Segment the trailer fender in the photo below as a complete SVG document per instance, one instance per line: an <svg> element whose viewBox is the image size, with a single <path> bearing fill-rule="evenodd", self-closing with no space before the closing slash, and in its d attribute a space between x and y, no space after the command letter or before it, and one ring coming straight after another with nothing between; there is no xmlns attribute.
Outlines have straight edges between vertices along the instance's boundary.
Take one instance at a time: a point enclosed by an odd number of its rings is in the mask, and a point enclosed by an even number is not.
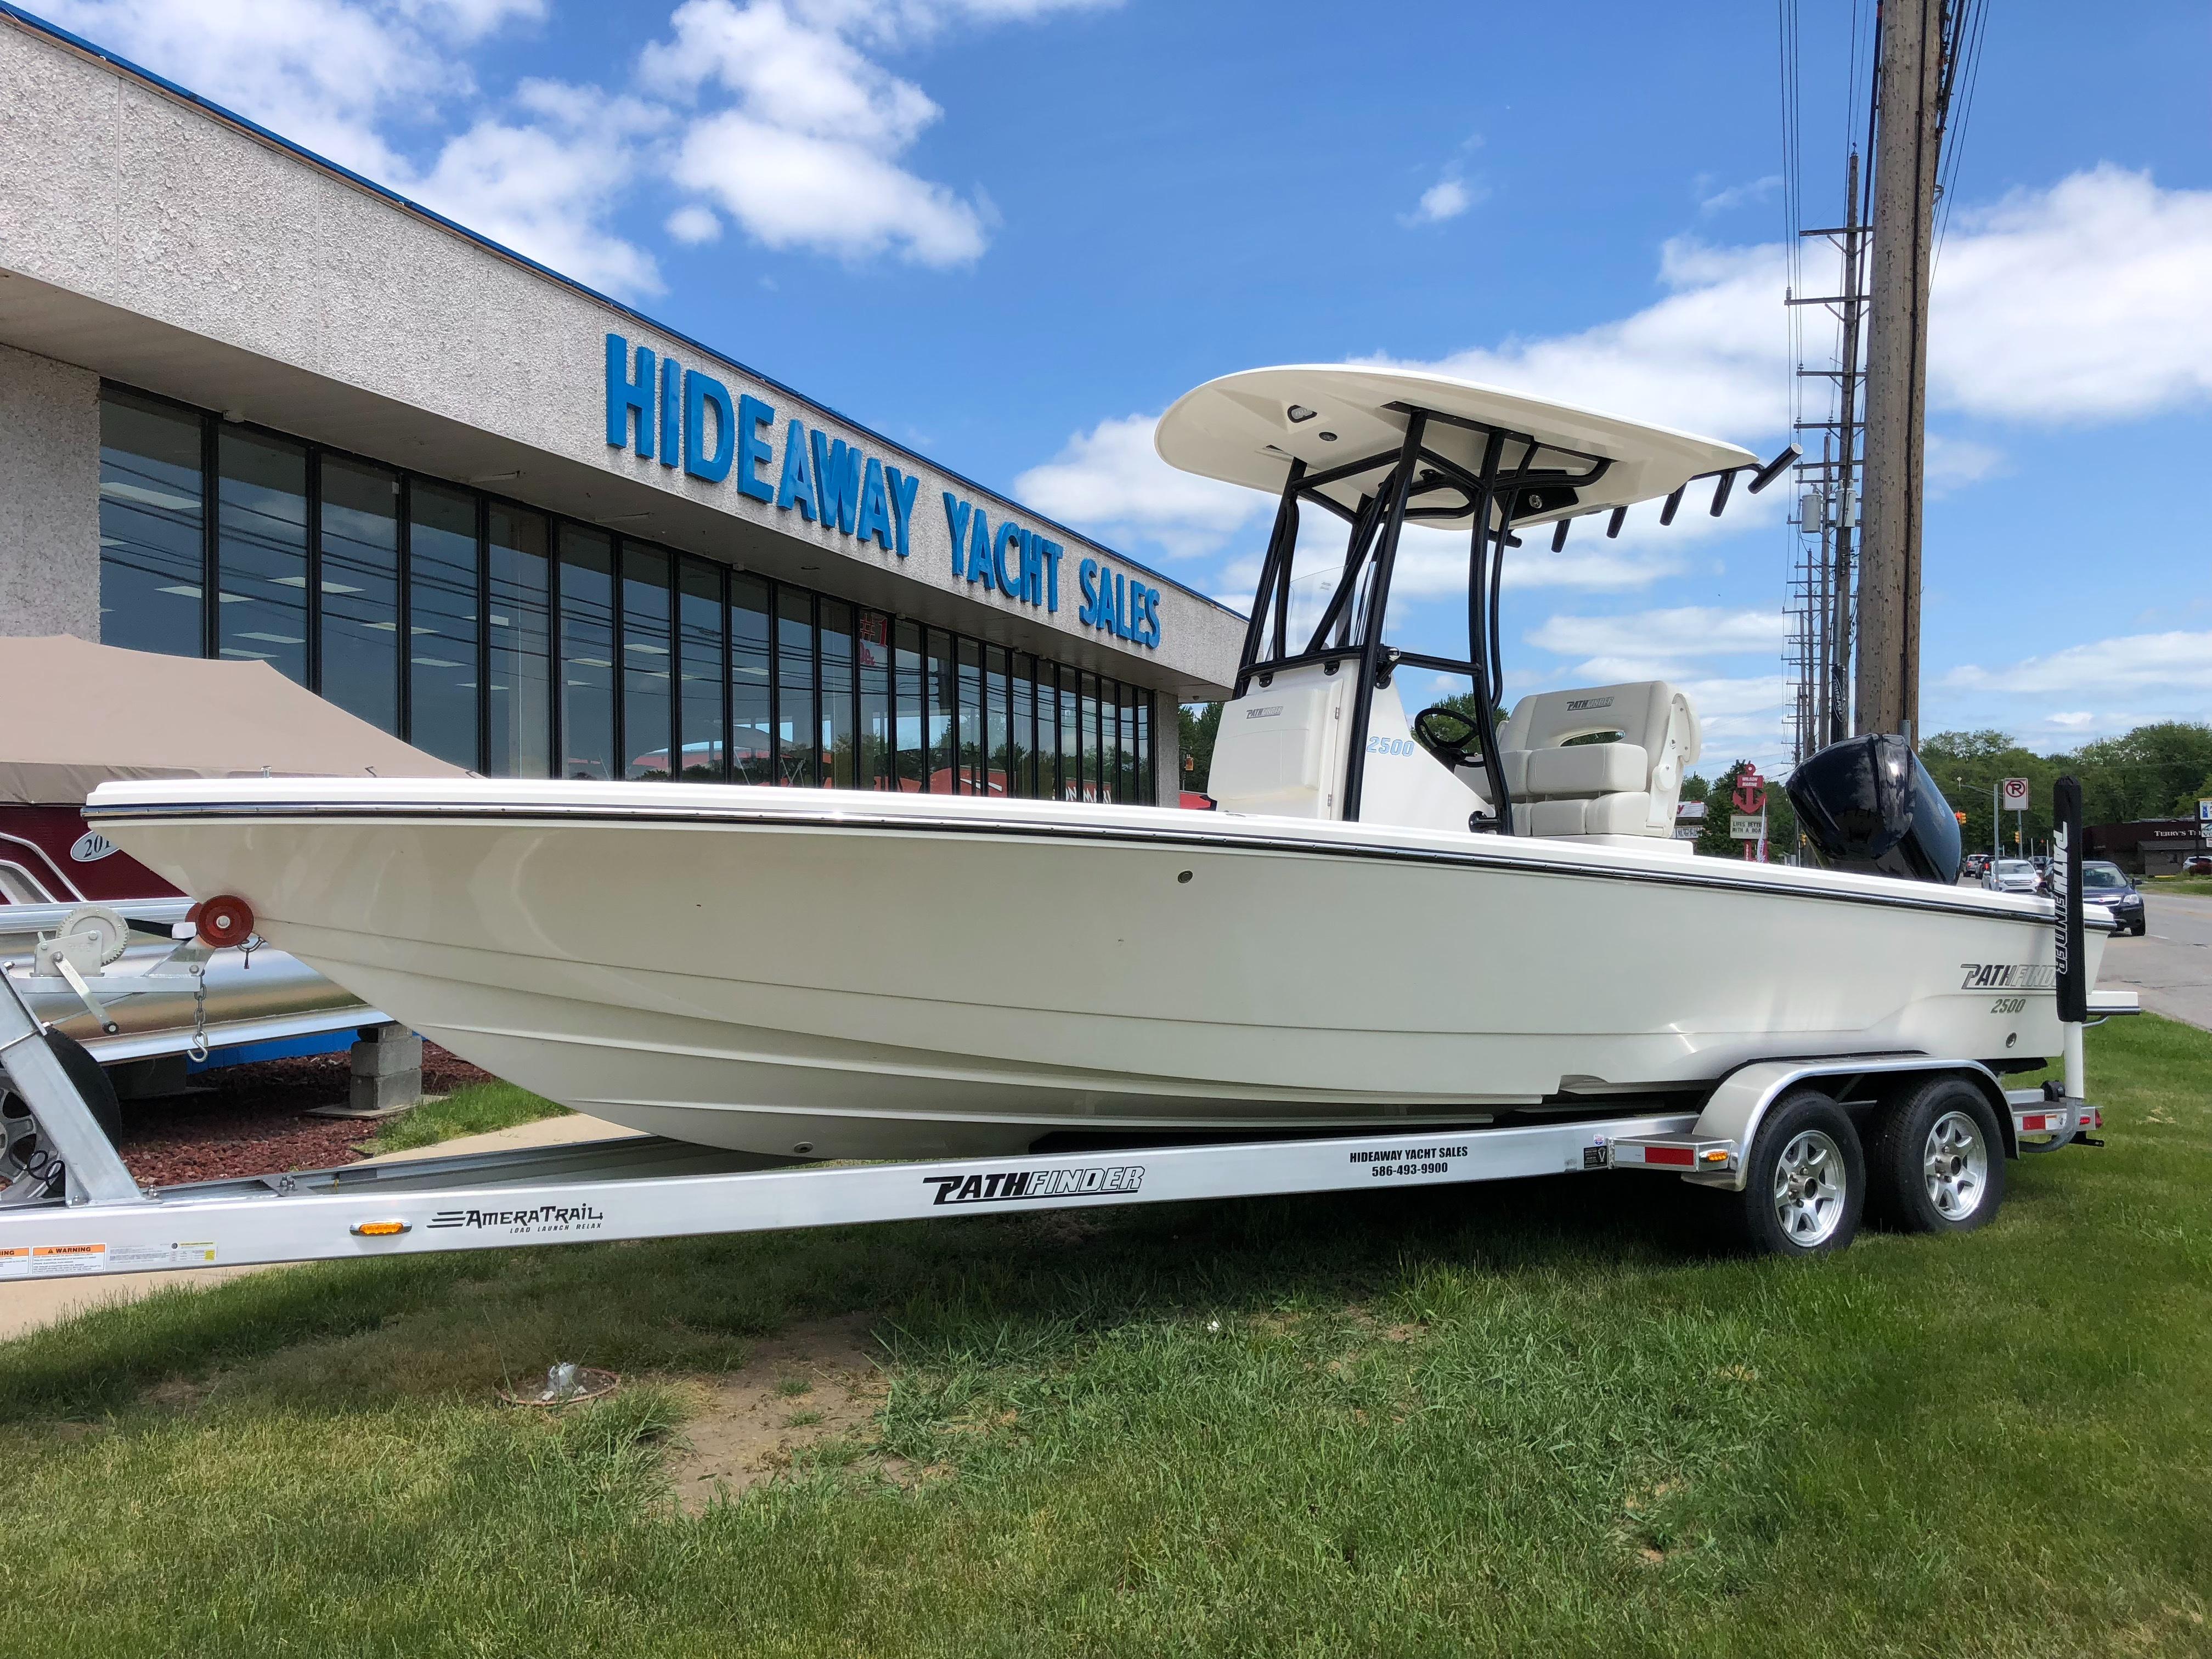
<svg viewBox="0 0 2212 1659"><path fill-rule="evenodd" d="M2007 1158L2018 1156L2011 1113L2001 1082L1984 1066L1972 1060L1939 1060L1929 1056L1889 1054L1781 1060L1748 1063L1729 1074L1708 1097L1693 1133L1697 1140L1728 1142L1735 1150L1726 1166L1684 1176L1694 1184L1740 1192L1745 1184L1745 1160L1768 1108L1799 1083L1842 1080L1845 1086L1836 1092L1840 1099L1848 1096L1856 1080L1880 1076L1885 1084L1941 1074L1956 1074L1973 1083L1989 1101L2002 1129Z"/></svg>

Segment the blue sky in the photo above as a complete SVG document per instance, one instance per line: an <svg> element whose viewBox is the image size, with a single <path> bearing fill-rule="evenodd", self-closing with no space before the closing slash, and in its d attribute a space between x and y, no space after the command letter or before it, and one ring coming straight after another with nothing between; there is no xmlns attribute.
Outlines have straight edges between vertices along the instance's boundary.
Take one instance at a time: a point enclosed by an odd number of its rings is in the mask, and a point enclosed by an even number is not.
<svg viewBox="0 0 2212 1659"><path fill-rule="evenodd" d="M1709 432L1769 454L1785 440L1790 385L1778 52L1774 6L1268 5L1115 0L691 0L679 8L532 0L46 0L41 14L524 251L1242 607L1267 523L1266 502L1170 471L1151 457L1150 422L1177 394L1212 375L1266 363L1388 358ZM2212 11L2142 0L2088 27L2080 7L2014 1L1993 7L1937 274L1923 666L1924 728L1994 725L2051 748L2154 718L2212 718L2212 538L2196 504L2212 428ZM1700 513L1522 556L1506 602L1513 691L1662 673L1692 688L1715 750L1778 759L1784 739L1781 608L1793 543L1780 488L1714 525ZM1803 223L1836 223L1851 105L1851 4L1800 3ZM1457 552L1410 549L1395 635L1431 650L1463 646ZM1805 289L1832 292L1832 257L1806 246Z"/></svg>

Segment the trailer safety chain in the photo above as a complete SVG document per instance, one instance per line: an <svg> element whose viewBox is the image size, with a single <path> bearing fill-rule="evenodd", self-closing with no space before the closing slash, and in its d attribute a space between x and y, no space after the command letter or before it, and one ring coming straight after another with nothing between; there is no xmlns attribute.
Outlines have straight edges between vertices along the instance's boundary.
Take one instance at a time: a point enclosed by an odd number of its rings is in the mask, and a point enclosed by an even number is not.
<svg viewBox="0 0 2212 1659"><path fill-rule="evenodd" d="M204 975L205 963L196 962L190 968L194 981L194 1019L192 1034L187 1052L190 1059L196 1063L206 1061L210 1054L205 1011L206 993Z"/></svg>

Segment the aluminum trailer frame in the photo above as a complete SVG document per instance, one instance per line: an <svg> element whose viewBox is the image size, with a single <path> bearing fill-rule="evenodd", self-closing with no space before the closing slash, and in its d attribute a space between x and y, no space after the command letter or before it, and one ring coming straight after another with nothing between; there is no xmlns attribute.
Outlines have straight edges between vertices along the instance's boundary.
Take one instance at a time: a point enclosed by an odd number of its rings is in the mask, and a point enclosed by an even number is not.
<svg viewBox="0 0 2212 1659"><path fill-rule="evenodd" d="M1737 1190L1765 1107L1808 1079L1844 1079L1844 1095L1868 1079L1955 1073L1974 1081L2010 1129L2008 1154L2039 1133L2064 1146L2102 1121L2087 1103L2029 1090L2007 1095L1983 1066L1922 1055L1846 1055L1759 1063L1742 1068L1692 1109L1453 1130L1134 1147L884 1164L812 1165L638 1135L546 1149L421 1159L151 1188L137 1186L12 984L0 998L0 1068L66 1168L58 1192L31 1203L0 1206L0 1280L522 1247L561 1243L676 1237L1018 1211L1461 1184L1570 1173L1641 1169Z"/></svg>

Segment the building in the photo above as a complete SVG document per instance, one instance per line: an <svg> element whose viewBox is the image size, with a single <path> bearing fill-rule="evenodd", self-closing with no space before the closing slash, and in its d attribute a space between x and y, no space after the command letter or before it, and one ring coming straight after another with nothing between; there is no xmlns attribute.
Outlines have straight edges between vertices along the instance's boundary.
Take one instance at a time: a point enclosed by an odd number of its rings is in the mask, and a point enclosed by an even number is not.
<svg viewBox="0 0 2212 1659"><path fill-rule="evenodd" d="M2179 874L2184 860L2212 847L2212 824L2202 819L2173 818L2138 820L2124 823L2084 826L2083 836L2086 856L2117 862L2133 873L2150 876Z"/></svg>
<svg viewBox="0 0 2212 1659"><path fill-rule="evenodd" d="M695 342L106 52L0 5L0 632L58 633L179 655L257 659L426 750L494 775L686 778L1176 803L1177 702L1224 695L1243 629L1237 614Z"/></svg>

